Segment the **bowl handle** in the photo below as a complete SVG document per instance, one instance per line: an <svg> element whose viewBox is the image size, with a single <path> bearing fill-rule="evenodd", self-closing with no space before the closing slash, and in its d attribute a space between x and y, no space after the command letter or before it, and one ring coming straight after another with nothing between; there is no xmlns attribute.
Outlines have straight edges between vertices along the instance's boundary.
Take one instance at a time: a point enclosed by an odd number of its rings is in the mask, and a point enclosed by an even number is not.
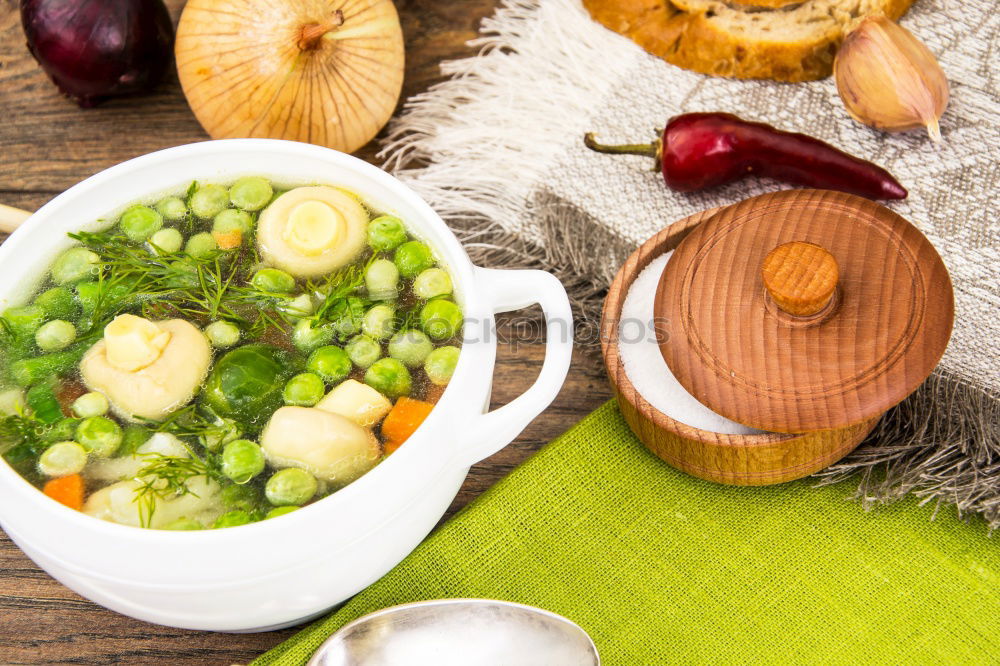
<svg viewBox="0 0 1000 666"><path fill-rule="evenodd" d="M573 345L573 322L572 313L565 289L559 280L549 273L538 270L505 270L485 269L476 267L477 282L491 304L494 313L508 312L537 304L543 309L546 325L546 351L540 374L532 386L519 396L496 410L472 418L468 431L469 436L459 455L463 467L468 467L492 455L507 445L539 414L550 405L560 391L569 369Z"/></svg>

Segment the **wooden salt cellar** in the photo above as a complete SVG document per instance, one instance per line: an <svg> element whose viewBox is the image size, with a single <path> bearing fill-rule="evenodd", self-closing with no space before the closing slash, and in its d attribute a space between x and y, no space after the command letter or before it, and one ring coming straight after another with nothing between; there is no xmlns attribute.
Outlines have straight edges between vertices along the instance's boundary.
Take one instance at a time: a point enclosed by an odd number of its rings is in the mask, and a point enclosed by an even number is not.
<svg viewBox="0 0 1000 666"><path fill-rule="evenodd" d="M906 220L881 205L852 195L818 190L793 190L759 196L728 207L705 211L674 223L640 246L623 265L609 291L602 316L602 346L607 370L622 412L631 429L648 448L672 466L703 479L735 485L766 485L808 476L842 458L864 439L884 412L902 400L930 374L945 350L953 322L953 298L950 280L941 259L925 237ZM627 377L618 348L618 331L623 303L635 278L654 258L675 250L659 283L654 308L661 351L676 379L702 403L728 419L769 432L749 435L720 434L690 427L653 408L636 390Z"/></svg>

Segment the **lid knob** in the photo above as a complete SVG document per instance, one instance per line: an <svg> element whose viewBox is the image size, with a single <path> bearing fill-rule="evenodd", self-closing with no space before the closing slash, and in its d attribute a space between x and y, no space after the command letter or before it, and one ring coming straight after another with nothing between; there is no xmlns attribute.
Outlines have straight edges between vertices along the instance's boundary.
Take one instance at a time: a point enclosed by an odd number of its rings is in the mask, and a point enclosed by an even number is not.
<svg viewBox="0 0 1000 666"><path fill-rule="evenodd" d="M793 241L777 246L765 257L761 269L764 284L772 300L781 310L790 315L800 317L809 317L819 313L828 306L836 291L839 277L838 264L832 255L819 245L802 241Z"/></svg>

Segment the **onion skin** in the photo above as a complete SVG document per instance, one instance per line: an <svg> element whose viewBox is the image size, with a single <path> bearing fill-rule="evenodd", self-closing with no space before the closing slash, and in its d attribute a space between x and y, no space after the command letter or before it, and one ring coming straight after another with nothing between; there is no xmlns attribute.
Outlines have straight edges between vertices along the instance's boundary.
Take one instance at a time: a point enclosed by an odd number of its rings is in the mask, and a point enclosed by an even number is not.
<svg viewBox="0 0 1000 666"><path fill-rule="evenodd" d="M317 144L345 152L354 152L373 138L393 114L402 88L404 69L404 43L397 13L391 0L188 0L179 22L175 50L179 79L190 107L207 133L214 139L255 137L287 139Z"/></svg>
<svg viewBox="0 0 1000 666"><path fill-rule="evenodd" d="M171 59L174 33L169 13L161 0L20 0L21 19L30 52L60 90L84 108L95 106L108 98L147 91L158 83L166 71Z"/></svg>

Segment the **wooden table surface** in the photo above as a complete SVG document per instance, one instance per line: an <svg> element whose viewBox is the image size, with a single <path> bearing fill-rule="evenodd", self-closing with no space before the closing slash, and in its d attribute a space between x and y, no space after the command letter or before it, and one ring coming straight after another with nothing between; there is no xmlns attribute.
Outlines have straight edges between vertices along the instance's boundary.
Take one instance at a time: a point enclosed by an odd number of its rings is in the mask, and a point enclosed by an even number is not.
<svg viewBox="0 0 1000 666"><path fill-rule="evenodd" d="M27 52L15 0L0 0L0 203L33 210L68 187L106 167L147 152L208 138L186 105L175 76L171 74L151 95L113 102L85 111L60 95ZM0 532L0 664L110 664L114 663L229 664L247 661L291 635L294 630L255 634L224 634L179 630L141 622L110 612L85 600L47 576ZM492 13L496 0L397 0L406 39L407 67L403 98L421 91L440 79L438 62L471 54L465 42L474 37L480 19ZM558 435L610 396L600 364L577 354L568 380L558 399L505 450L474 467L450 510L449 515L476 497L549 440ZM536 375L544 353L538 343L500 346L492 399L497 407L523 392ZM167 0L175 21L184 1ZM372 161L375 145L369 145L358 154Z"/></svg>

